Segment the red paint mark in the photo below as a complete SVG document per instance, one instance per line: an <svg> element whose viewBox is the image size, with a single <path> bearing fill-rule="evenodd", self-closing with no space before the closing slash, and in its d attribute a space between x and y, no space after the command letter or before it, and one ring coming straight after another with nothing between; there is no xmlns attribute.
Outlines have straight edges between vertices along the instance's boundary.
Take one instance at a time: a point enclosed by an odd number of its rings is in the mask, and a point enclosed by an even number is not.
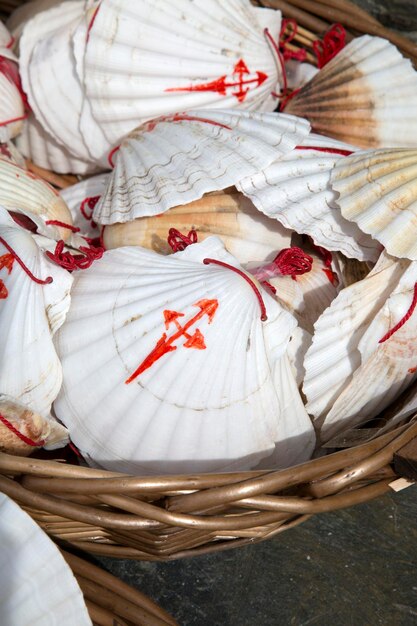
<svg viewBox="0 0 417 626"><path fill-rule="evenodd" d="M91 222L91 226L94 228L98 228L97 224L93 221L93 212L95 207L101 196L100 195L92 197L88 197L83 200L80 205L80 211L82 215L86 221ZM87 210L91 210L91 213L88 213Z"/></svg>
<svg viewBox="0 0 417 626"><path fill-rule="evenodd" d="M56 264L69 271L88 269L94 262L102 257L104 253L104 249L101 247L96 247L91 245L87 246L80 246L79 251L83 254L73 254L68 251L64 251L65 242L61 239L56 245L54 253L47 251L45 253L48 258Z"/></svg>
<svg viewBox="0 0 417 626"><path fill-rule="evenodd" d="M181 337L185 337L186 341L183 345L183 347L202 350L207 348L204 342L204 337L198 327L192 335L187 332L195 323L205 316L208 316L208 323L211 324L218 307L218 299L211 300L204 299L193 304L201 310L182 326L177 319L185 315L181 312L166 310L163 311L165 327L167 330L171 324L175 325L177 330L169 339L165 331L158 341L155 347L126 381L125 384L129 384L145 371L151 367L154 363L168 353L176 350L177 346L173 345L175 341Z"/></svg>
<svg viewBox="0 0 417 626"><path fill-rule="evenodd" d="M11 272L13 267L14 260L15 260L12 254L8 253L1 256L0 257L0 270L4 268L6 269L9 275L10 275Z"/></svg>
<svg viewBox="0 0 417 626"><path fill-rule="evenodd" d="M253 290L258 300L261 310L261 321L266 321L267 319L266 308L260 291L254 282L250 278L250 277L241 270L233 266L221 261L214 259L206 258L202 260L204 264L215 264L228 269L236 273L242 277L250 286Z"/></svg>
<svg viewBox="0 0 417 626"><path fill-rule="evenodd" d="M326 268L322 268L322 270L325 274L327 277L329 281L333 286L337 287L339 283L339 279L336 273L331 270L332 269Z"/></svg>
<svg viewBox="0 0 417 626"><path fill-rule="evenodd" d="M48 220L44 223L46 223L46 225L54 225L62 228L67 229L74 233L80 232L80 228L74 226L63 222L58 220Z"/></svg>
<svg viewBox="0 0 417 626"><path fill-rule="evenodd" d="M198 85L192 85L185 87L177 87L165 89L166 92L212 92L217 93L222 96L233 95L240 102L244 101L250 89L259 87L267 80L268 75L260 71L255 71L255 77L247 78L251 73L243 59L239 59L233 68L232 77L228 79L226 74L212 81Z"/></svg>
<svg viewBox="0 0 417 626"><path fill-rule="evenodd" d="M317 64L319 69L323 68L328 62L332 59L345 47L346 41L346 32L343 26L337 23L332 25L330 29L327 31L322 40L317 40L313 42L313 48L317 58Z"/></svg>
<svg viewBox="0 0 417 626"><path fill-rule="evenodd" d="M19 73L18 64L10 59L0 56L0 73L4 75L11 83L15 85L22 99L24 105L27 110L31 110L28 101L27 96L23 90ZM15 122L16 121L23 118L16 118Z"/></svg>
<svg viewBox="0 0 417 626"><path fill-rule="evenodd" d="M191 229L187 235L182 234L180 231L174 228L170 228L169 231L167 241L173 251L174 252L183 251L187 247L198 242L197 233L195 229Z"/></svg>
<svg viewBox="0 0 417 626"><path fill-rule="evenodd" d="M33 274L25 264L23 261L5 240L0 236L0 244L2 244L14 258L22 268L29 277L32 280L36 283L42 285L49 284L53 282L53 278L49 275L45 280L35 277Z"/></svg>
<svg viewBox="0 0 417 626"><path fill-rule="evenodd" d="M417 305L417 283L414 285L413 298L409 308L407 312L399 322L380 339L378 343L383 343L393 336L410 318L412 316Z"/></svg>
<svg viewBox="0 0 417 626"><path fill-rule="evenodd" d="M28 445L32 447L41 447L45 444L45 440L41 440L37 442L35 442L15 428L15 426L0 413L0 422L8 428L12 432L21 440Z"/></svg>
<svg viewBox="0 0 417 626"><path fill-rule="evenodd" d="M413 374L417 371L417 367L413 367L408 369L408 373Z"/></svg>
<svg viewBox="0 0 417 626"><path fill-rule="evenodd" d="M0 299L6 299L8 296L8 292L7 288L2 280L0 280Z"/></svg>
<svg viewBox="0 0 417 626"><path fill-rule="evenodd" d="M87 29L86 42L90 41L89 40L89 38L90 32L92 28L96 18L101 5L102 4L99 4L96 9L95 9L89 24Z"/></svg>
<svg viewBox="0 0 417 626"><path fill-rule="evenodd" d="M343 156L349 156L354 153L353 152L353 151L341 149L325 147L309 146L304 146L300 145L302 146L296 146L295 149L298 150L311 150L332 154L337 154Z"/></svg>

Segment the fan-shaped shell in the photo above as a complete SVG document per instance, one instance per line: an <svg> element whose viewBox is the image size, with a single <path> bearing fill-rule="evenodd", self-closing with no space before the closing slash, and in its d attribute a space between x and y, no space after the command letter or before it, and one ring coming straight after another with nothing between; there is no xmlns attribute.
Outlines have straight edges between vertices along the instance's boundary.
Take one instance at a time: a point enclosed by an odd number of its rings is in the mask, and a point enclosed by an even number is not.
<svg viewBox="0 0 417 626"><path fill-rule="evenodd" d="M348 158L339 163L332 173L331 182L332 187L339 195L336 200L344 217L356 223L362 231L368 233L385 247L388 253L396 257L417 260L417 150L396 149L398 150L380 150L368 153L362 153Z"/></svg>
<svg viewBox="0 0 417 626"><path fill-rule="evenodd" d="M94 221L92 217L93 210L99 198L105 191L109 181L110 175L106 173L85 179L60 191L60 195L67 205L71 213L72 219L74 226L78 227L83 234L93 238L100 236L100 231L98 226ZM115 246L110 246L106 244L106 248L117 247L124 245L146 245L141 243L135 244L130 240ZM127 224L120 226L129 226Z"/></svg>
<svg viewBox="0 0 417 626"><path fill-rule="evenodd" d="M404 59L396 47L384 39L367 35L353 40L340 52L309 82L293 97L285 108L286 112L306 118L311 122L313 130L322 134L363 147L386 147L415 146L417 142L417 117L415 113L417 106L417 75L409 59Z"/></svg>
<svg viewBox="0 0 417 626"><path fill-rule="evenodd" d="M65 203L54 188L31 172L21 168L7 159L0 157L0 204L10 210L20 210L38 215L46 222L57 221L72 226L71 215ZM63 240L67 239L71 233L71 228L58 225L57 228Z"/></svg>
<svg viewBox="0 0 417 626"><path fill-rule="evenodd" d="M405 260L397 261L384 253L371 273L363 280L343 289L330 306L316 322L312 345L308 351L304 362L306 373L303 389L308 401L307 406L308 412L318 418L323 418L329 411L341 393L348 385L354 372L361 365L361 356L358 346L369 324L379 311L411 263Z"/></svg>
<svg viewBox="0 0 417 626"><path fill-rule="evenodd" d="M57 547L25 511L6 495L0 493L0 543L2 548L0 552L0 622L6 626L32 626L37 623L46 626L58 624L62 626L92 626L81 591L73 574Z"/></svg>
<svg viewBox="0 0 417 626"><path fill-rule="evenodd" d="M278 158L266 168L240 181L237 186L239 190L250 198L257 208L265 214L280 221L287 228L293 229L298 233L310 235L316 244L332 251L342 251L346 256L364 260L376 261L380 252L378 244L365 234L354 224L343 218L335 202L337 195L330 185L330 174L337 162L343 161L345 156L357 150L351 146L331 139L312 134L289 153Z"/></svg>
<svg viewBox="0 0 417 626"><path fill-rule="evenodd" d="M2 330L0 342L0 392L17 400L43 416L47 416L61 385L62 377L61 367L52 340L52 335L62 325L70 303L69 293L73 279L69 273L48 261L32 236L14 223L5 210L0 208L0 292L0 326ZM49 281L46 285L38 281Z"/></svg>
<svg viewBox="0 0 417 626"><path fill-rule="evenodd" d="M165 254L173 252L167 241L170 228L174 228L186 235L191 229L196 229L198 241L202 241L207 237L214 234L220 237L228 251L236 257L240 263L258 262L273 258L279 249L290 246L291 231L286 230L281 224L262 215L247 198L236 192L231 193L217 192L205 196L201 199L184 206L174 207L162 215L136 219L131 222L116 224L104 227L103 232L103 239L106 250L122 246L137 245Z"/></svg>
<svg viewBox="0 0 417 626"><path fill-rule="evenodd" d="M130 472L152 472L205 471L252 466L281 440L280 415L285 402L285 390L276 388L275 382L295 321L261 288L268 320L262 323L260 303L251 286L232 269L203 263L204 258L214 258L236 267L236 260L227 253L218 239L214 237L189 247L183 252L165 257L140 248L125 248L107 252L90 270L75 278L70 315L56 339L64 371L64 384L55 406L56 414L70 429L72 439L90 461L105 467ZM295 441L300 432L289 424L283 430ZM303 437L307 431L308 417L302 407Z"/></svg>
<svg viewBox="0 0 417 626"><path fill-rule="evenodd" d="M79 127L81 110L84 98L82 87L77 75L72 43L72 36L84 15L84 3L76 0L63 3L38 15L31 20L30 27L26 28L21 40L21 53L22 81L32 109L37 119L48 133L73 156L82 161L91 161L87 146ZM90 126L95 121L90 119Z"/></svg>
<svg viewBox="0 0 417 626"><path fill-rule="evenodd" d="M281 12L255 8L246 0L231 0L226 3L221 0L178 0L174 3L167 1L137 0L129 6L119 0L108 0L90 10L87 43L84 62L84 85L93 114L111 144L116 144L139 124L160 115L164 115L187 109L234 108L273 110L277 101L271 95L279 86L280 67L273 47L263 32L267 25L276 40L280 32Z"/></svg>
<svg viewBox="0 0 417 626"><path fill-rule="evenodd" d="M417 298L417 262L412 262L403 274L386 302L365 331L358 344L361 362L349 383L336 400L326 417L322 430L324 439L332 438L341 431L366 421L377 415L399 396L417 377L417 313L411 314L405 323L392 334L388 334L410 310L411 303Z"/></svg>
<svg viewBox="0 0 417 626"><path fill-rule="evenodd" d="M94 219L101 224L107 224L129 221L135 218L159 214L174 206L186 204L202 197L204 193L224 189L233 185L245 176L250 175L272 162L277 156L293 149L309 131L309 125L304 120L272 113L254 113L242 111L199 111L175 115L168 119L159 119L137 129L124 140L114 157L115 165L107 192L95 208Z"/></svg>
<svg viewBox="0 0 417 626"><path fill-rule="evenodd" d="M84 175L96 172L98 168L97 165L87 161L83 161L71 155L67 149L59 144L45 131L41 125L31 113L23 126L22 132L16 139L17 146L24 156L30 159L37 165L46 169L62 174L66 174L70 173Z"/></svg>
<svg viewBox="0 0 417 626"><path fill-rule="evenodd" d="M46 418L10 398L0 395L0 450L7 453L22 456L28 456L40 446L53 449L65 446L69 441L69 437L67 429L51 418ZM16 430L24 437L19 437L15 432Z"/></svg>

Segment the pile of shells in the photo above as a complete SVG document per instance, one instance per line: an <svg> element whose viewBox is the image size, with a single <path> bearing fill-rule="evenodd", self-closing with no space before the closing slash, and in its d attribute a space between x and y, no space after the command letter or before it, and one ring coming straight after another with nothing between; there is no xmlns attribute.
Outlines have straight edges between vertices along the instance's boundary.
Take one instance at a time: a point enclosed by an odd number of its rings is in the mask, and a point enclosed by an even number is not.
<svg viewBox="0 0 417 626"><path fill-rule="evenodd" d="M0 153L0 448L19 454L66 445L70 438L89 465L130 473L181 473L287 467L305 461L353 429L380 416L408 389L407 403L389 415L392 424L417 410L417 103L417 72L395 47L384 39L364 35L345 46L319 70L305 63L294 74L290 93L286 61L279 46L281 12L252 6L249 0L137 1L120 0L48 2L38 0L17 11L0 35ZM59 192L25 167L25 158L46 169L79 176L79 182Z"/></svg>

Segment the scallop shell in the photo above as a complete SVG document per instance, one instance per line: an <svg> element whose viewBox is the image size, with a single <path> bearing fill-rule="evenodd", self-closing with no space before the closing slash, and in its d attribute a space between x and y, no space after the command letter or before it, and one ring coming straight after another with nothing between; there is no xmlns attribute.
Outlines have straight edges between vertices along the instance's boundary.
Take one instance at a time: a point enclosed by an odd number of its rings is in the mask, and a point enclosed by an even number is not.
<svg viewBox="0 0 417 626"><path fill-rule="evenodd" d="M260 287L268 318L267 322L261 322L261 307L252 287L232 269L203 263L203 259L212 258L237 266L236 260L226 252L219 239L212 237L177 254L165 257L140 248L128 247L107 252L91 269L75 278L71 311L57 338L57 348L63 363L64 383L55 405L56 413L70 430L72 439L89 461L109 469L130 472L165 472L215 471L232 468L248 468L270 453L283 434L297 439L299 419L281 429L281 412L286 403L286 390L276 389L276 379L295 321L291 315ZM302 406L303 434L309 419Z"/></svg>
<svg viewBox="0 0 417 626"><path fill-rule="evenodd" d="M277 156L293 149L309 131L309 125L304 120L272 113L254 113L242 111L201 110L174 116L168 119L161 118L137 129L124 140L114 157L115 165L107 191L95 208L94 219L101 224L130 221L135 218L159 214L174 206L186 204L200 198L207 192L219 190L232 186L245 176L253 174L273 161Z"/></svg>
<svg viewBox="0 0 417 626"><path fill-rule="evenodd" d="M392 293L364 333L358 344L361 361L347 386L336 400L326 417L322 430L322 439L332 438L341 431L366 421L377 415L399 396L412 382L417 380L417 313L412 314L406 322L388 338L387 333L399 323L410 309L411 302L416 298L417 272L417 263L413 262L409 264Z"/></svg>
<svg viewBox="0 0 417 626"><path fill-rule="evenodd" d="M47 260L42 251L31 235L16 225L4 209L0 208L0 236L14 252L13 253L0 241L0 326L2 330L0 344L0 392L17 400L43 416L47 416L61 385L62 371L51 337L62 324L70 304L69 294L72 282L72 278L70 274ZM28 271L38 280L53 280L48 284L39 284L29 276ZM27 268L26 272L14 254L18 256Z"/></svg>
<svg viewBox="0 0 417 626"><path fill-rule="evenodd" d="M0 424L0 450L7 453L22 456L28 456L39 447L31 445L23 439L25 438L47 449L53 449L65 446L69 441L69 437L67 429L51 418L48 419L33 411L26 406L0 394L0 417L3 418ZM11 424L13 428L19 432L24 438L21 438L6 425L4 420Z"/></svg>
<svg viewBox="0 0 417 626"><path fill-rule="evenodd" d="M317 418L322 418L329 412L339 396L348 385L355 371L361 365L361 355L358 346L368 326L380 310L411 263L405 260L398 261L383 253L376 266L366 278L343 289L330 306L316 322L312 345L308 351L304 363L306 372L303 389L304 393L307 398L307 411Z"/></svg>
<svg viewBox="0 0 417 626"><path fill-rule="evenodd" d="M279 89L280 67L273 47L264 34L266 25L274 38L278 39L281 23L281 12L252 7L248 0L231 0L226 3L221 0L178 0L174 3L161 0L156 4L150 0L137 0L129 6L119 0L108 0L91 9L89 14L88 37L84 62L84 86L94 117L101 127L110 143L114 145L141 123L155 117L187 109L228 108L258 109L272 111L276 106L276 99L270 94Z"/></svg>
<svg viewBox="0 0 417 626"><path fill-rule="evenodd" d="M16 139L17 146L24 156L30 159L37 165L46 169L62 174L66 174L70 173L84 175L94 173L100 168L88 161L83 161L71 155L65 147L61 146L45 131L41 125L31 113L23 126L22 132Z"/></svg>
<svg viewBox="0 0 417 626"><path fill-rule="evenodd" d="M73 1L62 4L36 16L31 20L30 28L26 28L21 40L20 48L22 83L32 110L44 129L61 145L65 146L73 156L85 160L89 155L78 129L83 94L75 70L75 61L72 54L71 43L72 34L84 13L83 2ZM66 8L64 21L60 19L57 26L55 15L61 16L62 8ZM67 12L70 6L72 11Z"/></svg>
<svg viewBox="0 0 417 626"><path fill-rule="evenodd" d="M85 179L74 185L68 187L60 191L60 195L67 205L71 213L73 225L79 228L81 233L92 238L100 236L100 231L97 224L93 221L92 216L93 209L99 198L105 191L109 181L110 175L106 173ZM118 245L134 245L131 242ZM106 246L107 248L120 246Z"/></svg>
<svg viewBox="0 0 417 626"><path fill-rule="evenodd" d="M286 230L281 224L262 215L247 198L235 191L213 193L187 205L173 208L161 215L137 219L129 222L107 226L103 228L103 239L106 250L129 245L138 245L155 251L162 254L167 254L172 252L167 240L170 227L186 234L192 229L196 229L198 241L202 241L207 237L214 234L220 237L228 251L242 263L259 262L275 257L277 250L288 247L291 241L291 231Z"/></svg>
<svg viewBox="0 0 417 626"><path fill-rule="evenodd" d="M20 133L23 125L23 120L26 118L23 100L17 87L6 75L2 73L1 64L0 65L0 143L6 142ZM0 62L5 56L6 50L0 47ZM2 63L13 62L8 59Z"/></svg>
<svg viewBox="0 0 417 626"><path fill-rule="evenodd" d="M65 224L72 225L71 215L65 203L60 197L57 191L30 171L25 170L7 159L0 157L0 204L7 209L32 213L38 215L46 222L56 220ZM67 240L72 230L65 227L58 226L58 231L62 239Z"/></svg>
<svg viewBox="0 0 417 626"><path fill-rule="evenodd" d="M38 623L44 626L53 626L57 624L64 626L92 626L84 601L82 593L72 572L56 546L29 515L7 496L0 493L0 543L2 547L0 554L0 623L9 626L33 626Z"/></svg>
<svg viewBox="0 0 417 626"><path fill-rule="evenodd" d="M309 119L314 131L363 147L401 147L415 146L417 142L417 75L410 60L403 58L398 49L385 39L366 35L353 40L341 51L309 82L293 97L285 108L286 112Z"/></svg>
<svg viewBox="0 0 417 626"><path fill-rule="evenodd" d="M337 195L330 185L330 173L337 163L344 160L344 154L357 150L352 146L330 139L312 134L288 154L281 156L266 168L240 181L236 187L250 198L257 208L265 214L280 221L286 228L293 229L298 233L310 235L316 244L332 251L342 251L346 256L364 260L376 261L380 252L378 244L365 234L354 224L343 218L335 202Z"/></svg>
<svg viewBox="0 0 417 626"><path fill-rule="evenodd" d="M85 141L79 127L84 94L76 72L76 65L72 45L72 36L84 15L84 3L77 0L61 4L33 18L25 30L20 44L21 50L22 82L35 116L45 130L63 147L79 160L90 162L91 158ZM90 119L89 123L94 125L94 120Z"/></svg>
<svg viewBox="0 0 417 626"><path fill-rule="evenodd" d="M368 233L385 247L388 253L396 257L417 260L417 150L395 149L397 150L379 150L368 153L363 153L350 157L338 164L332 174L331 186L339 195L336 201L344 217L356 223L362 231Z"/></svg>

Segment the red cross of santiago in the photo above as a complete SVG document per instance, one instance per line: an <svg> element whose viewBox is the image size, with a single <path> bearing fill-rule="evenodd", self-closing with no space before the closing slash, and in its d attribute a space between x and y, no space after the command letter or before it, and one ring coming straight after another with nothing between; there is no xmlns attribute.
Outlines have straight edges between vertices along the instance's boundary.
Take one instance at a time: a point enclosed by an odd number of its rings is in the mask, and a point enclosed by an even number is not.
<svg viewBox="0 0 417 626"><path fill-rule="evenodd" d="M201 309L190 319L182 327L178 320L185 313L169 310L163 310L165 328L167 331L172 323L178 329L170 337L164 332L153 349L133 373L124 383L129 384L145 371L151 367L154 363L166 354L177 349L177 346L173 343L182 336L187 340L182 345L182 347L202 350L206 348L203 333L197 328L192 335L187 331L198 321L206 315L208 318L208 323L211 323L218 307L218 301L215 299L212 300L204 299L197 302L193 305Z"/></svg>
<svg viewBox="0 0 417 626"><path fill-rule="evenodd" d="M164 91L169 92L179 91L198 92L208 91L215 92L220 95L225 96L230 94L236 97L239 102L243 102L250 89L258 87L263 84L268 77L268 75L258 70L255 77L249 79L250 72L244 60L240 59L235 65L233 70L232 77L228 79L226 74L210 82L197 85L192 85L185 87L179 87L169 88Z"/></svg>

